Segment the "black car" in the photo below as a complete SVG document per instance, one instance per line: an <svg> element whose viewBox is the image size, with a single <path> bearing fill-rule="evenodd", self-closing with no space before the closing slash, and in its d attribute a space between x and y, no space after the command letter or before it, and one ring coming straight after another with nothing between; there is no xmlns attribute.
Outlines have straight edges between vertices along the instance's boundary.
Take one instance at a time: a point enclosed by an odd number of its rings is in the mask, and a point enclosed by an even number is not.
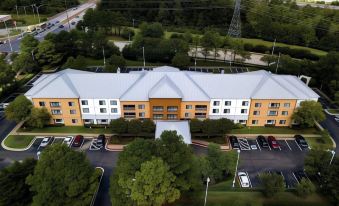
<svg viewBox="0 0 339 206"><path fill-rule="evenodd" d="M104 134L100 134L97 139L97 146L102 147L105 145L105 135Z"/></svg>
<svg viewBox="0 0 339 206"><path fill-rule="evenodd" d="M75 25L77 23L75 22L71 22L71 25Z"/></svg>
<svg viewBox="0 0 339 206"><path fill-rule="evenodd" d="M259 144L262 148L268 148L269 146L267 141L265 137L261 135L260 134L257 138L257 140Z"/></svg>
<svg viewBox="0 0 339 206"><path fill-rule="evenodd" d="M230 135L229 140L233 149L240 149L239 143L237 137L235 136L231 136Z"/></svg>
<svg viewBox="0 0 339 206"><path fill-rule="evenodd" d="M64 28L64 26L62 25L60 25L59 28Z"/></svg>
<svg viewBox="0 0 339 206"><path fill-rule="evenodd" d="M303 148L307 148L309 147L308 144L303 136L300 135L296 135L294 136L295 140L299 146Z"/></svg>

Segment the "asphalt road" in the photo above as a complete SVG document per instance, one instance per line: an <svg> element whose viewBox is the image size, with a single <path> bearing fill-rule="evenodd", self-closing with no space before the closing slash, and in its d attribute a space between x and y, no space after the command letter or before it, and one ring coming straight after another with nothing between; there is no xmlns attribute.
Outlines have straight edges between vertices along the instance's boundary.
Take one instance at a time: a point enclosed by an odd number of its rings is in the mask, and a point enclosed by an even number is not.
<svg viewBox="0 0 339 206"><path fill-rule="evenodd" d="M46 31L35 36L37 40L42 41L48 33L58 33L63 30L68 30L69 28L67 20L67 12L69 19L70 23L74 21L75 22L77 22L82 19L83 16L88 8L95 8L97 4L93 3L86 3L79 5L76 10L70 9L68 9L66 14L66 11L61 13L48 21L49 22L57 25L47 30ZM20 43L22 38L20 36L15 38L10 41L14 52L19 52L20 50ZM0 45L0 52L11 52L11 48L10 47L9 42L5 44ZM75 23L74 25L70 25L70 29L74 29L76 25ZM56 24L57 21L61 22L65 21L67 22ZM62 28L58 28L61 24L65 27ZM75 15L79 15L79 18L76 18Z"/></svg>

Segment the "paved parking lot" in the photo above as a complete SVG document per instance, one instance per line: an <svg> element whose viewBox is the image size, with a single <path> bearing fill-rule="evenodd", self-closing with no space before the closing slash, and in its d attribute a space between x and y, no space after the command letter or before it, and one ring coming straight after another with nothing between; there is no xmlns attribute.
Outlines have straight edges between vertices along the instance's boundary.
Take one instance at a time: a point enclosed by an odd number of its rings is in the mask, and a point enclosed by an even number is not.
<svg viewBox="0 0 339 206"><path fill-rule="evenodd" d="M242 171L248 173L252 186L252 187L256 187L260 186L260 181L258 177L259 174L265 172L274 172L279 174L283 176L286 184L286 188L291 188L295 187L298 181L294 173L298 171L303 171L304 158L306 154L309 149L303 149L296 143L294 139L282 139L278 140L279 145L279 149L265 148L261 148L256 139L244 138L238 138L240 147L241 148L239 165L238 167L238 171ZM255 145L258 149L253 150L251 145Z"/></svg>

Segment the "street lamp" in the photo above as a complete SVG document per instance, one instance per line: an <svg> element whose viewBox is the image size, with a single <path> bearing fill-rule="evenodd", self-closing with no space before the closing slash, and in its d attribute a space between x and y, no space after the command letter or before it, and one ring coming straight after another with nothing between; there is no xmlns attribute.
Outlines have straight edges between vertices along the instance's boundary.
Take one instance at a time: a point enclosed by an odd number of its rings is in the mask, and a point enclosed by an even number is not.
<svg viewBox="0 0 339 206"><path fill-rule="evenodd" d="M333 160L336 153L334 150L326 150L332 154L331 161L330 159L329 165L331 165Z"/></svg>
<svg viewBox="0 0 339 206"><path fill-rule="evenodd" d="M233 178L233 183L232 187L234 188L235 186L235 182L237 170L239 160L240 154L240 149L237 150L238 155L237 160L235 171L234 180Z"/></svg>
<svg viewBox="0 0 339 206"><path fill-rule="evenodd" d="M143 48L143 58L144 70L145 68L145 50L143 46L142 50Z"/></svg>
<svg viewBox="0 0 339 206"><path fill-rule="evenodd" d="M206 188L205 197L204 206L206 206L207 198L208 187L210 180L209 176L208 178L207 176L207 181Z"/></svg>

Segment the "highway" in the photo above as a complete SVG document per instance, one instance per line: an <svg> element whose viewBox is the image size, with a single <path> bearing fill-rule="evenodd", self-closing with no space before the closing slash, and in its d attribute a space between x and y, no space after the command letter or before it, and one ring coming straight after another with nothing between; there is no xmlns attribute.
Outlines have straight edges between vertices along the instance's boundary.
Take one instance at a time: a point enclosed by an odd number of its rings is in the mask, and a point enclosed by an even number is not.
<svg viewBox="0 0 339 206"><path fill-rule="evenodd" d="M36 35L35 38L39 40L40 41L42 41L47 34L52 32L53 33L58 33L63 30L69 30L69 27L67 17L67 15L70 23L70 29L74 29L76 25L77 22L82 19L87 9L96 7L96 3L85 3L83 4L76 6L78 7L68 9L67 12L65 11L56 15L50 19L45 23L49 23L54 24L56 25L52 27L43 32ZM10 41L12 46L13 52L19 52L20 50L20 42L22 38L22 36L18 36L16 37L11 39ZM8 53L12 52L10 46L9 42L8 41L4 44L0 45L0 52L8 52ZM63 28L58 27L63 24ZM72 22L76 23L72 25Z"/></svg>

